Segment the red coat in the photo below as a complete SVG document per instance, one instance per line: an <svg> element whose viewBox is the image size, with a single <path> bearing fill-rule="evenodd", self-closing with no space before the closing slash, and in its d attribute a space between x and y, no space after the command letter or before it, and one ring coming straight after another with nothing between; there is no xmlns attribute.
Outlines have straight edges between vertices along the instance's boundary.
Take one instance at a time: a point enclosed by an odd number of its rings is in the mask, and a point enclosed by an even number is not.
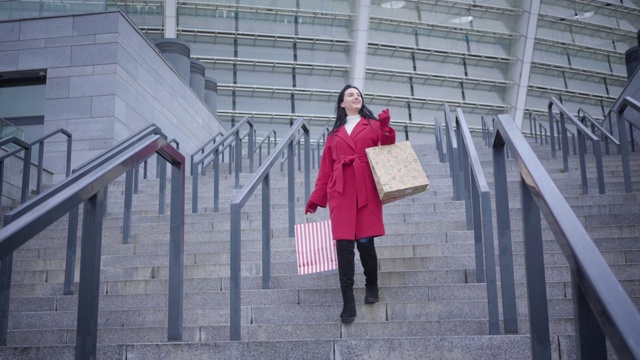
<svg viewBox="0 0 640 360"><path fill-rule="evenodd" d="M329 136L325 145L314 190L309 199L321 207L329 206L330 217L332 224L332 235L335 240L353 240L375 236L381 236L385 234L382 211L382 204L377 191L365 150L370 147L395 143L396 133L391 127L388 134L383 134L379 129L379 121L370 120L370 124L362 117L349 136L343 125L336 133Z"/></svg>

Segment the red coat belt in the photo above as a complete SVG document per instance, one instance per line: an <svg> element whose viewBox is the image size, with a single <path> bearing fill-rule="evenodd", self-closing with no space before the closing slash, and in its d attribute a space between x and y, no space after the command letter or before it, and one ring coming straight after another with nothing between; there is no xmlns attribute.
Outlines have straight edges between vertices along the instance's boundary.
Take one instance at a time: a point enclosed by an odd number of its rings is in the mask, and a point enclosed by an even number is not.
<svg viewBox="0 0 640 360"><path fill-rule="evenodd" d="M355 172L356 182L356 187L357 207L360 208L368 204L366 189L365 188L364 169L363 164L369 165L368 159L366 155L352 155L335 162L334 168L336 179L336 185L335 190L343 194L344 186L344 181L343 166L353 166Z"/></svg>

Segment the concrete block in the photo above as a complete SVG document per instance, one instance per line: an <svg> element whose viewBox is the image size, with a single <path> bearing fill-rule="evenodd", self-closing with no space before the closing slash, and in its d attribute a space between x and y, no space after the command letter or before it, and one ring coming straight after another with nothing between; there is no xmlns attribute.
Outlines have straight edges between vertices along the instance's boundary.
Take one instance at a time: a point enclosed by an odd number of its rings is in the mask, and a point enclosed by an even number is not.
<svg viewBox="0 0 640 360"><path fill-rule="evenodd" d="M46 120L59 120L78 119L88 119L91 115L91 98L88 97L84 98L62 99L46 99L45 102ZM80 134L79 130L86 130L75 127L66 129L73 134Z"/></svg>
<svg viewBox="0 0 640 360"><path fill-rule="evenodd" d="M76 66L72 67L58 68L49 69L47 73L47 78L49 79L57 77L61 77L80 76L89 75L93 74L93 66Z"/></svg>
<svg viewBox="0 0 640 360"><path fill-rule="evenodd" d="M20 33L20 22L15 21L13 22L6 22L0 23L0 42L4 42L15 41L19 39Z"/></svg>
<svg viewBox="0 0 640 360"><path fill-rule="evenodd" d="M18 51L0 51L0 71L15 71L18 67Z"/></svg>
<svg viewBox="0 0 640 360"><path fill-rule="evenodd" d="M115 94L116 88L116 77L112 74L107 74L105 75L79 76L70 78L70 88L69 93L70 97L98 96L105 95L111 95Z"/></svg>
<svg viewBox="0 0 640 360"><path fill-rule="evenodd" d="M77 66L88 65L92 65L115 64L117 61L118 45L113 43L108 43L106 44L82 45L72 47L71 56L72 54L71 64Z"/></svg>
<svg viewBox="0 0 640 360"><path fill-rule="evenodd" d="M66 37L72 36L73 18L71 17L53 17L51 18L46 18L23 20L20 23L20 40Z"/></svg>
<svg viewBox="0 0 640 360"><path fill-rule="evenodd" d="M81 36L61 37L51 38L45 40L45 47L57 47L77 45L81 45L94 44L95 42L95 38L92 34L87 36Z"/></svg>
<svg viewBox="0 0 640 360"><path fill-rule="evenodd" d="M0 42L0 51L22 50L29 49L40 49L45 47L45 39L33 39L35 40L14 41Z"/></svg>
<svg viewBox="0 0 640 360"><path fill-rule="evenodd" d="M46 85L46 99L52 99L69 98L69 92L70 80L67 76L63 78L51 78L47 80Z"/></svg>
<svg viewBox="0 0 640 360"><path fill-rule="evenodd" d="M73 34L78 35L97 34L116 33L119 31L121 15L115 12L110 12L106 13L102 13L73 16Z"/></svg>
<svg viewBox="0 0 640 360"><path fill-rule="evenodd" d="M25 70L43 68L63 67L71 65L71 47L57 47L55 48L34 49L22 50L20 51L18 57L18 70Z"/></svg>

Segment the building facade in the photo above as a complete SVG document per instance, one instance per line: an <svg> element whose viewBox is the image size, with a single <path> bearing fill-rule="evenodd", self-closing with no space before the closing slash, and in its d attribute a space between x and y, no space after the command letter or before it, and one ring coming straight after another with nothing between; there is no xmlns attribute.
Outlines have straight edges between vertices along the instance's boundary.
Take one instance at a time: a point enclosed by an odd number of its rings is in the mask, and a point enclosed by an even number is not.
<svg viewBox="0 0 640 360"><path fill-rule="evenodd" d="M217 84L217 116L225 124L232 125L245 116L252 116L262 123L259 132L286 128L297 116L308 119L315 134L332 125L336 96L345 83L354 83L364 92L366 103L376 112L389 107L393 122L413 140L418 140L433 127L434 118L442 118L443 104L462 108L470 125L480 127L480 117L509 112L524 131L528 130L528 112L545 114L550 95L559 98L570 111L584 110L601 120L627 84L626 51L637 44L637 33L640 22L640 0L543 0L423 0L419 1L357 0L166 0L87 2L55 1L20 1L0 2L0 17L29 17L116 7L123 11L149 39L177 38L190 44L192 58L201 61Z"/></svg>

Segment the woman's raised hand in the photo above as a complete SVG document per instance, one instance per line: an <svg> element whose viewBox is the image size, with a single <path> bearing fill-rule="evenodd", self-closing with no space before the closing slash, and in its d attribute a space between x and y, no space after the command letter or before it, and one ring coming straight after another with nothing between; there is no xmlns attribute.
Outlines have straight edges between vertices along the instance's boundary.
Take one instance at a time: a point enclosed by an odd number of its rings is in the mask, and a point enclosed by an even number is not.
<svg viewBox="0 0 640 360"><path fill-rule="evenodd" d="M379 121L380 125L380 129L381 131L386 133L389 131L389 127L390 119L389 108L382 110L378 116Z"/></svg>

